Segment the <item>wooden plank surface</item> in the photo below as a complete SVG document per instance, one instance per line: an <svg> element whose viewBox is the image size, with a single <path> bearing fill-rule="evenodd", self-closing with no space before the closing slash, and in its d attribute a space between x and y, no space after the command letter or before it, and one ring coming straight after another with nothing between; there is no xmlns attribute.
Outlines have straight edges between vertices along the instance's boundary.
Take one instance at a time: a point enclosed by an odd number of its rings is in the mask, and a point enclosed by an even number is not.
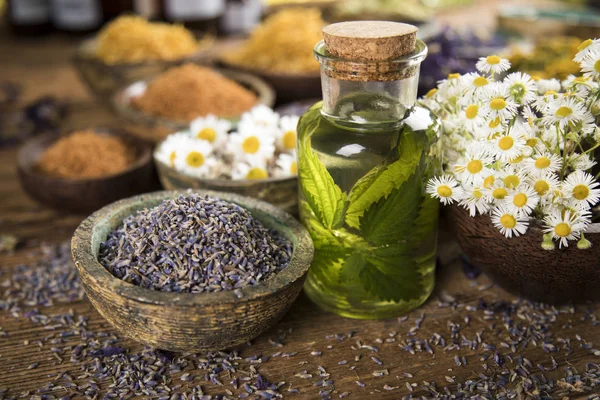
<svg viewBox="0 0 600 400"><path fill-rule="evenodd" d="M520 398L563 398L570 384L555 384L553 389L543 389L543 382L568 378L567 367L585 371L586 364L600 361L600 333L597 317L600 310L597 305L555 308L522 301L492 285L485 276L471 281L464 275L457 260L458 250L452 240L448 225L444 225L441 237L443 266L438 272L436 292L424 306L403 318L380 321L355 321L324 313L303 296L277 326L240 350L239 370L249 370L251 365L270 382L286 382L278 391L286 398L308 399L319 398L324 389L331 398L345 397L356 399L399 399L406 395L432 397L422 382L436 383L437 391L454 393L470 381L483 381L482 376L507 376L506 390L527 387L527 379L540 382L541 390L521 389ZM91 358L73 362L68 355L73 347L83 340L80 335L57 340L73 328L65 326L48 329L53 323L34 322L35 318L23 316L31 307L26 307L20 312L0 311L0 398L52 395L56 397L83 398L91 380L82 372L93 362ZM74 40L53 37L40 41L0 39L0 79L16 81L23 85L25 91L20 101L24 104L46 94L56 95L70 104L70 113L63 129L80 128L97 125L114 126L119 122L89 95L70 66ZM18 273L20 264L30 264L41 258L40 247L43 243L54 244L66 241L83 217L51 211L31 201L20 189L15 171L16 149L0 149L0 234L11 234L19 238L20 246L13 253L0 253L0 302L6 302L12 276ZM244 390L231 388L226 372L221 373L223 387L204 380L205 371L196 367L204 355L186 355L191 362L184 371L166 376L171 386L182 384L177 391L190 393L199 384L208 395L225 395L230 389L236 396ZM50 317L68 313L86 318L85 329L93 337L112 337L116 333L85 299L37 308L40 313ZM568 399L585 398L600 391L600 387L588 388L578 384L572 387ZM519 356L525 357L532 366L528 377L511 377ZM119 338L118 345L131 355L140 354L142 346L127 338ZM102 398L113 382L109 379L100 379L97 398ZM74 387L65 388L66 378L55 379L63 372L74 378ZM254 355L271 359L253 364L244 358ZM191 382L180 381L181 373L190 373L195 379ZM57 346L66 353L57 357L51 348ZM525 348L510 348L516 342L528 344ZM54 382L55 387L45 392L39 390ZM331 380L326 387L314 385L324 380ZM489 350L483 343L496 346L497 351ZM489 399L504 393L501 388ZM494 361L496 351L503 361ZM318 368L323 367L329 375L325 376ZM375 376L384 369L389 374ZM290 393L289 388L298 389L299 393ZM557 362L556 368L552 367L552 357ZM441 344L437 336L443 337L445 344ZM539 365L552 371L540 371Z"/></svg>

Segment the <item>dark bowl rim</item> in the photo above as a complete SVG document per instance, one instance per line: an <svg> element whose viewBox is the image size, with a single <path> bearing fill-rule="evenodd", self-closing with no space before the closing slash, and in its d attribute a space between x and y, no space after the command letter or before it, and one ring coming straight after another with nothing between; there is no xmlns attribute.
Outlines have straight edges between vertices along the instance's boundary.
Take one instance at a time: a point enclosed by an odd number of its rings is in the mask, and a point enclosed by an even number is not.
<svg viewBox="0 0 600 400"><path fill-rule="evenodd" d="M92 178L68 178L46 175L37 171L35 167L39 157L32 164L24 161L26 154L33 146L38 144L43 145L44 150L54 143L63 136L63 133L48 133L33 137L25 141L18 150L17 159L17 167L22 173L42 179L52 183L69 184L74 185L106 182L116 178L121 177L139 170L152 163L153 155L153 148L152 144L131 136L119 129L111 128L96 127L88 129L98 133L117 137L127 142L134 143L136 149L140 152L133 163L125 169L119 172L110 175ZM78 130L65 131L69 134Z"/></svg>
<svg viewBox="0 0 600 400"><path fill-rule="evenodd" d="M297 179L297 175L288 177L273 177L265 179L255 180L244 180L222 179L216 179L200 178L188 175L179 171L156 158L156 150L153 153L153 159L158 168L157 169L159 174L163 173L162 169L166 169L174 173L185 177L190 178L202 183L215 184L225 187L229 187L240 186L239 182L243 182L249 186L284 182L290 182ZM164 139L157 143L157 149L164 141Z"/></svg>
<svg viewBox="0 0 600 400"><path fill-rule="evenodd" d="M310 72L295 73L274 71L255 68L248 67L229 62L224 59L222 54L217 60L217 64L229 69L235 70L251 74L256 75L266 80L275 79L294 79L298 80L315 79L321 79L321 69Z"/></svg>
<svg viewBox="0 0 600 400"><path fill-rule="evenodd" d="M94 282L94 286L102 286L117 295L139 303L158 305L168 307L201 307L219 304L227 304L233 306L252 301L279 293L306 275L311 264L314 250L309 233L296 219L286 212L266 202L231 193L206 190L186 190L158 191L135 196L112 203L93 213L82 222L75 231L71 243L72 256L79 273L83 270ZM241 288L242 297L238 298L232 290L208 293L187 293L163 292L141 287L124 281L112 275L96 258L92 246L93 235L99 223L105 222L117 213L124 213L130 215L149 201L153 204L188 193L209 194L257 211L278 224L286 226L296 242L289 264L281 271L258 285Z"/></svg>
<svg viewBox="0 0 600 400"><path fill-rule="evenodd" d="M117 68L122 69L137 68L149 66L171 65L175 65L187 62L194 62L206 58L206 62L210 62L211 58L216 47L216 39L213 39L206 48L202 48L188 55L172 59L165 60L159 59L152 59L128 63L108 63L102 60L95 55L86 53L84 49L88 45L98 40L97 35L82 39L77 46L72 59L75 62L91 62L109 68Z"/></svg>
<svg viewBox="0 0 600 400"><path fill-rule="evenodd" d="M133 107L130 100L125 102L121 99L125 97L125 92L134 85L142 83L148 84L151 80L139 80L130 83L116 90L114 94L110 96L110 101L112 106L116 111L118 115L136 124L140 122L151 124L157 123L171 129L184 129L184 127L188 127L191 121L178 120L148 113ZM256 93L257 97L257 101L253 107L259 105L265 105L271 108L275 105L276 99L275 90L261 77L250 73L234 69L209 66L207 66L215 71L236 82L244 84L250 87L252 91ZM230 116L219 116L218 118L224 119L235 122L240 119L242 114Z"/></svg>

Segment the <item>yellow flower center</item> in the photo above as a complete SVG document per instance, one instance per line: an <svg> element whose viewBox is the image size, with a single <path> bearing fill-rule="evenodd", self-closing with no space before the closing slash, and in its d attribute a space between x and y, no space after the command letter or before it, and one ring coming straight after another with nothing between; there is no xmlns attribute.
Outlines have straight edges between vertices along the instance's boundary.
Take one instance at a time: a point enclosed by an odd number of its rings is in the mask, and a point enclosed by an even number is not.
<svg viewBox="0 0 600 400"><path fill-rule="evenodd" d="M197 137L198 139L205 140L211 143L215 141L217 135L215 130L211 128L204 128L198 132Z"/></svg>
<svg viewBox="0 0 600 400"><path fill-rule="evenodd" d="M253 154L257 152L258 151L260 146L260 142L258 138L255 136L249 136L243 141L242 145L242 149L245 153L249 154Z"/></svg>
<svg viewBox="0 0 600 400"><path fill-rule="evenodd" d="M562 106L556 110L555 115L557 117L561 118L565 118L569 116L573 113L573 111L570 107L564 106Z"/></svg>
<svg viewBox="0 0 600 400"><path fill-rule="evenodd" d="M513 204L517 207L521 208L525 206L527 204L528 198L526 194L522 193L517 193L513 198Z"/></svg>
<svg viewBox="0 0 600 400"><path fill-rule="evenodd" d="M496 128L501 122L499 117L496 117L494 120L490 121L489 126L491 128Z"/></svg>
<svg viewBox="0 0 600 400"><path fill-rule="evenodd" d="M466 117L469 119L473 119L477 116L478 112L478 105L474 104L470 105L465 109L465 111Z"/></svg>
<svg viewBox="0 0 600 400"><path fill-rule="evenodd" d="M539 195L543 195L549 191L550 187L550 186L547 181L543 180L538 180L534 185L534 189L538 194Z"/></svg>
<svg viewBox="0 0 600 400"><path fill-rule="evenodd" d="M532 80L537 82L538 81L542 78L538 75L531 75Z"/></svg>
<svg viewBox="0 0 600 400"><path fill-rule="evenodd" d="M290 173L294 175L298 174L297 173L297 162L295 161L293 161L290 166Z"/></svg>
<svg viewBox="0 0 600 400"><path fill-rule="evenodd" d="M283 147L289 150L295 149L296 147L296 132L294 131L288 131L286 132L285 132L282 138Z"/></svg>
<svg viewBox="0 0 600 400"><path fill-rule="evenodd" d="M176 157L176 152L174 151L172 151L169 156L169 159L171 166L174 166L174 162Z"/></svg>
<svg viewBox="0 0 600 400"><path fill-rule="evenodd" d="M512 148L514 144L514 140L512 137L508 136L503 136L503 137L499 139L498 144L499 148L504 151L506 151Z"/></svg>
<svg viewBox="0 0 600 400"><path fill-rule="evenodd" d="M544 169L548 168L551 164L551 160L548 158L544 156L542 156L535 161L535 167L538 169Z"/></svg>
<svg viewBox="0 0 600 400"><path fill-rule="evenodd" d="M467 168L468 172L472 174L476 174L480 172L483 168L482 162L479 160L472 160L467 164Z"/></svg>
<svg viewBox="0 0 600 400"><path fill-rule="evenodd" d="M528 140L527 138L526 144L527 146L534 147L536 146L538 138L529 138Z"/></svg>
<svg viewBox="0 0 600 400"><path fill-rule="evenodd" d="M488 85L489 83L488 79L482 76L478 76L473 80L473 84L477 87L482 87Z"/></svg>
<svg viewBox="0 0 600 400"><path fill-rule="evenodd" d="M201 153L197 151L190 151L186 157L186 163L191 167L196 168L200 167L204 164L205 160L204 155Z"/></svg>
<svg viewBox="0 0 600 400"><path fill-rule="evenodd" d="M506 107L506 103L505 99L501 98L495 98L491 100L490 104L490 108L497 111L504 109Z"/></svg>
<svg viewBox="0 0 600 400"><path fill-rule="evenodd" d="M517 187L520 183L520 178L516 175L507 175L503 180L504 184L509 188L513 188Z"/></svg>
<svg viewBox="0 0 600 400"><path fill-rule="evenodd" d="M587 78L583 76L579 76L581 77L577 77L573 79L573 82L576 83L585 83L587 82Z"/></svg>
<svg viewBox="0 0 600 400"><path fill-rule="evenodd" d="M438 90L437 88L432 88L434 89L429 90L426 95L427 98L431 98L432 97L436 94Z"/></svg>
<svg viewBox="0 0 600 400"><path fill-rule="evenodd" d="M599 60L594 63L594 70L599 73L600 73L600 60Z"/></svg>
<svg viewBox="0 0 600 400"><path fill-rule="evenodd" d="M588 187L588 186L581 184L577 185L573 188L573 197L578 200L585 200L589 195L590 191Z"/></svg>
<svg viewBox="0 0 600 400"><path fill-rule="evenodd" d="M516 221L515 217L509 214L505 214L500 217L500 222L502 226L508 229L513 229L516 225Z"/></svg>
<svg viewBox="0 0 600 400"><path fill-rule="evenodd" d="M477 199L479 199L483 197L483 196L482 192L478 189L474 189L472 193L473 197Z"/></svg>
<svg viewBox="0 0 600 400"><path fill-rule="evenodd" d="M587 39L580 44L577 49L578 52L583 50L593 43L593 40L591 39Z"/></svg>
<svg viewBox="0 0 600 400"><path fill-rule="evenodd" d="M495 199L501 200L505 198L508 194L507 190L503 188L497 188L493 190L492 195Z"/></svg>
<svg viewBox="0 0 600 400"><path fill-rule="evenodd" d="M517 164L521 162L524 158L526 156L522 155L520 156L519 156L510 160L509 162L512 164Z"/></svg>
<svg viewBox="0 0 600 400"><path fill-rule="evenodd" d="M484 179L483 184L484 188L488 188L492 186L495 181L495 178L492 174Z"/></svg>
<svg viewBox="0 0 600 400"><path fill-rule="evenodd" d="M448 75L448 79L457 79L461 77L460 73L451 73Z"/></svg>
<svg viewBox="0 0 600 400"><path fill-rule="evenodd" d="M501 62L501 58L499 56L495 55L491 55L486 58L486 63L492 65L496 65L500 63Z"/></svg>
<svg viewBox="0 0 600 400"><path fill-rule="evenodd" d="M566 223L562 222L558 224L557 224L554 229L556 235L560 237L565 237L571 234L571 227Z"/></svg>
<svg viewBox="0 0 600 400"><path fill-rule="evenodd" d="M268 178L268 173L267 171L263 169L258 167L253 167L255 168L250 169L246 175L246 179L251 180L259 180Z"/></svg>
<svg viewBox="0 0 600 400"><path fill-rule="evenodd" d="M441 185L437 188L437 192L440 197L451 197L453 192L452 193L452 189L449 186L445 185Z"/></svg>

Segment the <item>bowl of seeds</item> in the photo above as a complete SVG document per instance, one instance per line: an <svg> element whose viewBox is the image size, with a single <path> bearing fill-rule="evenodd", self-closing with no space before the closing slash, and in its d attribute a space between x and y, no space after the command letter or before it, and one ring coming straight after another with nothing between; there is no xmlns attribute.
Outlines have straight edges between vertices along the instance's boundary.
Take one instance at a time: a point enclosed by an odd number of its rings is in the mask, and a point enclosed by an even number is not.
<svg viewBox="0 0 600 400"><path fill-rule="evenodd" d="M59 210L87 214L119 199L153 190L157 184L152 159L152 146L144 141L130 137L119 130L97 128L80 130L62 134L47 134L38 136L27 141L19 151L17 162L17 171L22 188L31 197L40 203Z"/></svg>
<svg viewBox="0 0 600 400"><path fill-rule="evenodd" d="M306 230L290 215L265 202L229 193L202 191L164 191L140 195L113 203L92 214L77 229L72 240L72 255L87 295L94 307L121 333L141 343L165 350L182 352L225 349L247 342L272 326L284 315L301 291L313 254L312 242Z"/></svg>
<svg viewBox="0 0 600 400"><path fill-rule="evenodd" d="M171 68L149 80L135 82L116 92L112 99L112 107L125 122L124 128L130 133L146 140L157 142L163 139L169 134L184 129L195 118L210 115L214 115L235 123L243 113L258 105L273 106L276 97L270 86L261 79L251 74L225 69L215 69L190 63Z"/></svg>

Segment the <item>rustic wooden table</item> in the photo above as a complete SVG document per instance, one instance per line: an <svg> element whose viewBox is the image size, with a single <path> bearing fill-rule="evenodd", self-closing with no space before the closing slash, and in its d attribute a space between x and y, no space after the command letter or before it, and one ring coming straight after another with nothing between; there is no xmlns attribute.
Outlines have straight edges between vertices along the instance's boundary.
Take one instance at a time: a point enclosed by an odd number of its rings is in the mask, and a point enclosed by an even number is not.
<svg viewBox="0 0 600 400"><path fill-rule="evenodd" d="M441 241L443 267L439 270L435 293L424 306L402 318L379 321L356 321L324 313L302 296L277 326L240 350L239 370L249 370L251 365L270 382L285 382L278 391L285 397L307 399L325 396L364 399L398 399L408 395L430 398L434 384L439 393L456 393L468 386L477 386L475 392L486 398L501 398L503 393L514 392L521 398L584 398L600 392L600 381L592 363L599 362L600 334L597 318L600 308L595 305L556 308L523 301L490 284L488 278L467 279L458 260L459 252L444 228ZM54 212L33 202L20 189L15 170L16 148L0 149L0 235L11 234L20 240L15 252L0 253L0 398L46 396L82 398L86 390L100 398L116 381L110 378L93 380L82 371L99 360L112 369L110 358L70 359L69 355L78 343L114 336L115 331L84 299L35 307L49 318L36 318L26 304L20 311L10 305L12 280L22 264L30 264L43 257L39 251L41 243L55 244L67 241L83 217ZM23 85L24 92L19 101L25 104L44 94L56 96L70 103L69 116L64 125L65 129L98 125L115 127L119 123L87 93L69 64L74 42L69 38L52 37L36 41L0 39L0 79L14 81ZM245 390L204 381L205 371L196 367L203 364L204 355L186 355L191 361L184 371L165 376L170 386L183 385L178 391L190 393L199 384L207 395L228 395L230 389L235 396ZM73 327L48 322L54 316L67 313L84 317L86 334L68 336ZM144 347L129 339L121 337L118 346L131 355L140 354ZM254 355L264 358L261 363L243 359ZM220 373L222 382L229 382L227 371ZM189 373L193 381L180 380L183 373ZM493 387L499 381L504 387Z"/></svg>

